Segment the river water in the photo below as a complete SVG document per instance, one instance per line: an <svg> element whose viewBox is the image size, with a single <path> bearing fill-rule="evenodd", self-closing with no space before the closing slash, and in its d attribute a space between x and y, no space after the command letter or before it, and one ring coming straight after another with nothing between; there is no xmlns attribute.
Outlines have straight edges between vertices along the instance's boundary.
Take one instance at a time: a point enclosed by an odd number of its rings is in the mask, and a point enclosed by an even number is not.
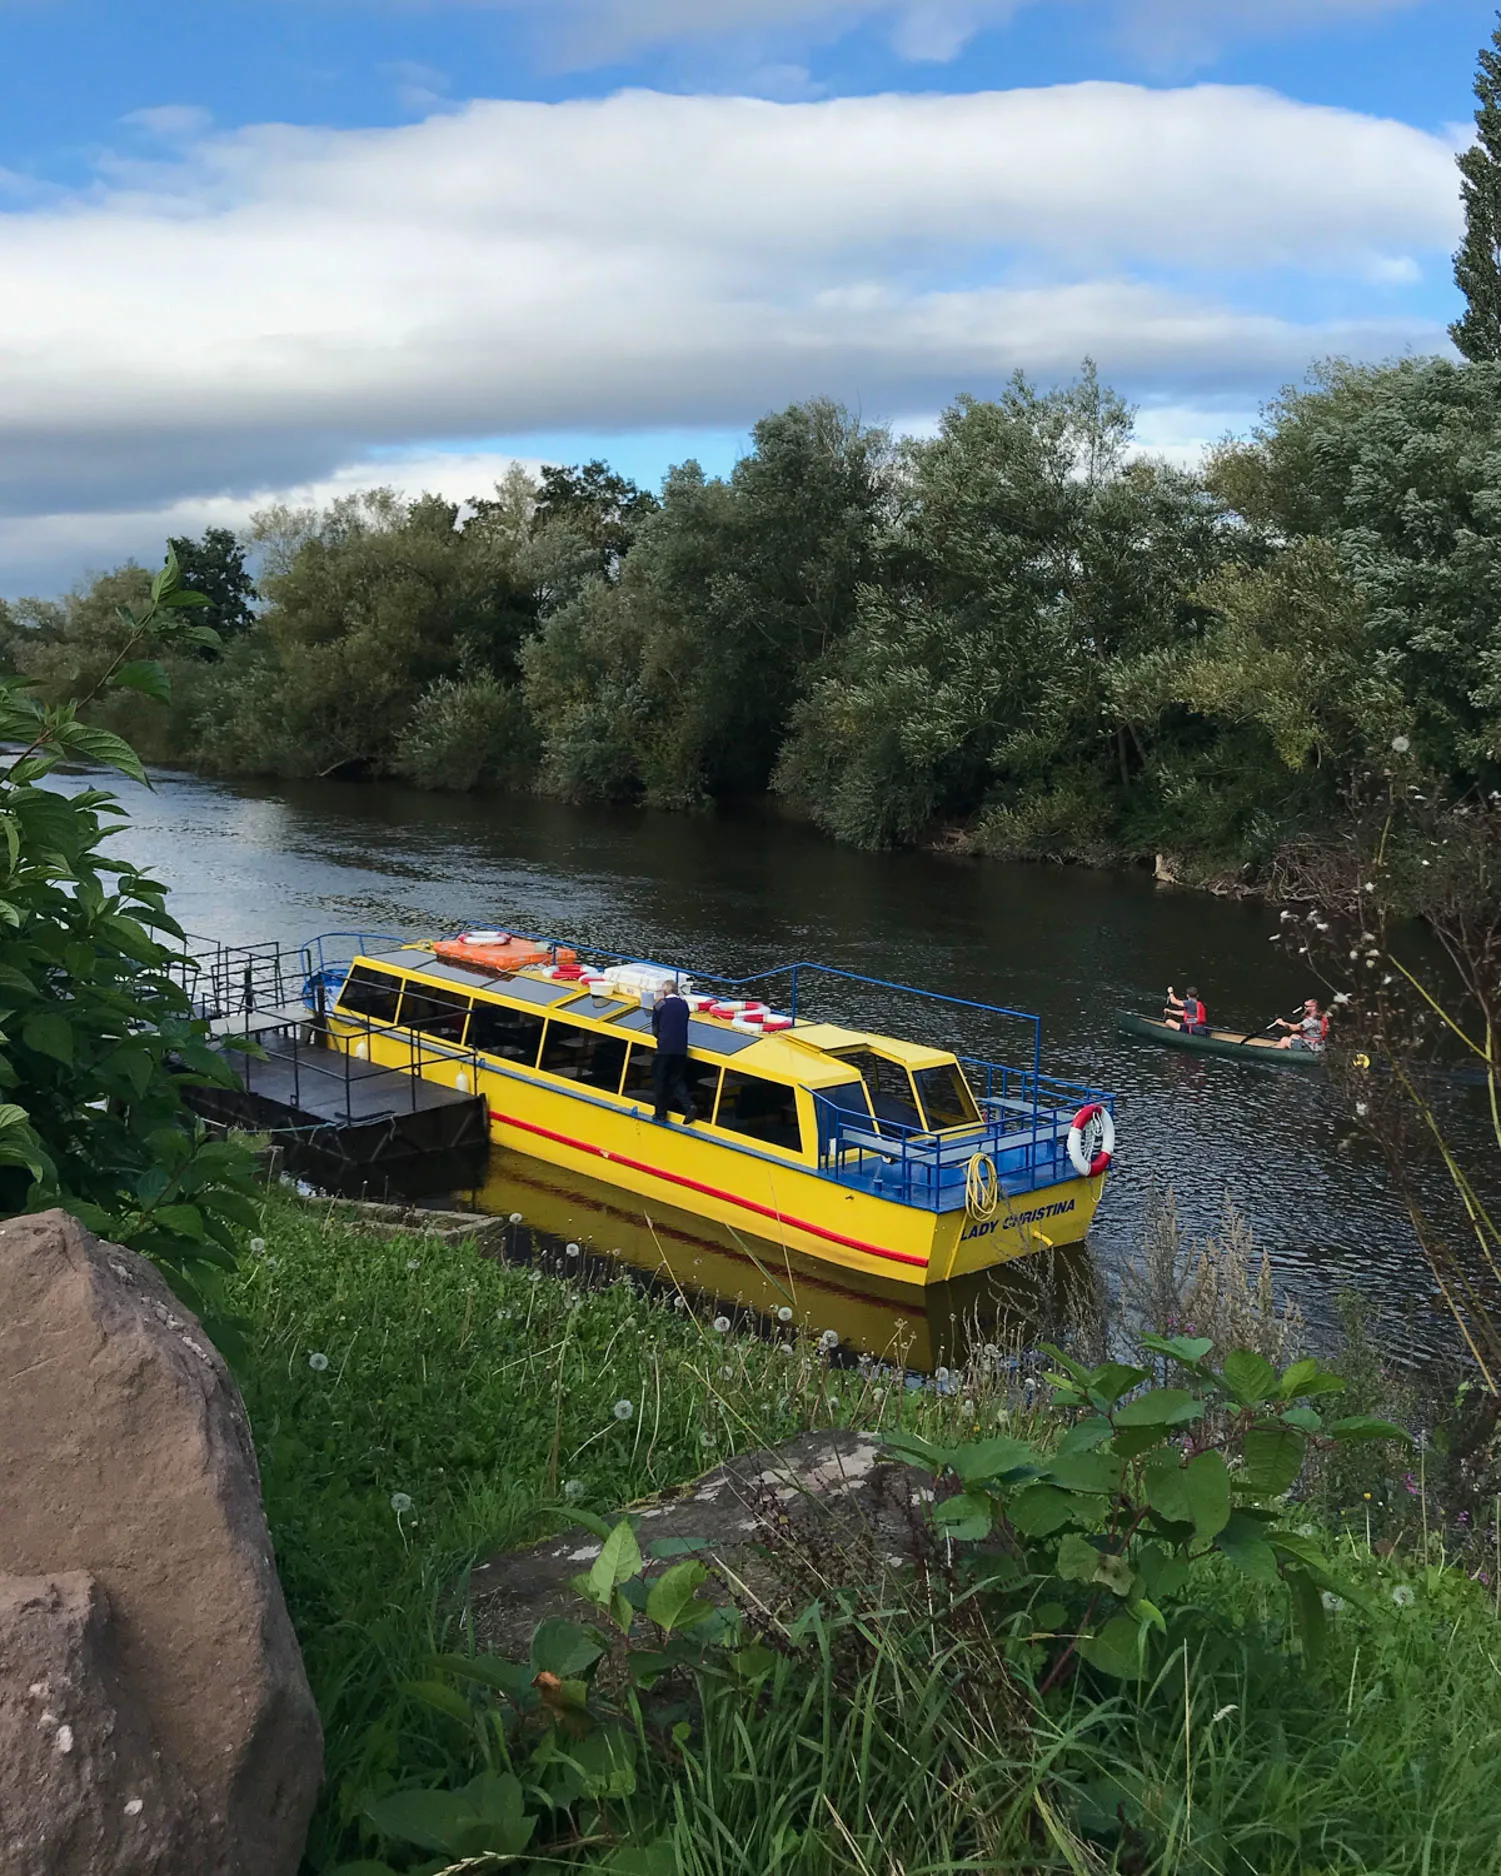
<svg viewBox="0 0 1501 1876"><path fill-rule="evenodd" d="M734 977L800 958L1042 1016L1044 1071L1108 1088L1117 1096L1118 1160L1088 1249L1108 1285L1132 1252L1149 1189L1170 1183L1189 1232L1214 1231L1228 1201L1243 1212L1318 1339L1332 1327L1342 1291L1363 1292L1391 1344L1414 1358L1452 1343L1419 1251L1371 1153L1346 1137L1334 1095L1320 1078L1177 1054L1115 1034L1116 1008L1158 1013L1165 984L1196 982L1215 1020L1257 1025L1311 991L1272 936L1277 918L1264 907L1159 885L1143 874L958 861L923 853L859 854L760 810L696 817L564 805L527 797L451 797L365 784L230 786L163 772L151 788L117 787L131 820L113 844L172 887L175 916L187 930L232 943L303 940L344 928L423 938L472 925L503 925ZM521 1211L541 1229L644 1264L666 1255L684 1282L767 1306L777 1299L709 1225L665 1214L646 1230L602 1189L530 1164L493 1165L479 1204ZM1029 1060L1030 1041L998 1020L923 1016L889 995L835 984L802 993L811 1008L995 1059ZM864 1323L861 1298L816 1296L801 1313L844 1309L841 1333L878 1353L881 1330ZM957 1330L935 1323L918 1325L916 1364L950 1352Z"/></svg>

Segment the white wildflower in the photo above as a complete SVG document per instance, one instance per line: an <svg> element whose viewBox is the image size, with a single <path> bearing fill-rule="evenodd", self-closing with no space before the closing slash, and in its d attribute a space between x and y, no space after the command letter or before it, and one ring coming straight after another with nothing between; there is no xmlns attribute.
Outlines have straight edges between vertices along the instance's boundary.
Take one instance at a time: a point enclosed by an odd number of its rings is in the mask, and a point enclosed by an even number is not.
<svg viewBox="0 0 1501 1876"><path fill-rule="evenodd" d="M541 1272L534 1269L529 1274L529 1281L534 1285L540 1282L541 1278Z"/></svg>
<svg viewBox="0 0 1501 1876"><path fill-rule="evenodd" d="M780 1322L784 1324L791 1322L793 1315L793 1311L790 1306L783 1305L777 1309L777 1317Z"/></svg>
<svg viewBox="0 0 1501 1876"><path fill-rule="evenodd" d="M415 1257L407 1259L406 1268L409 1272L418 1270L421 1266L421 1260Z"/></svg>
<svg viewBox="0 0 1501 1876"><path fill-rule="evenodd" d="M731 1319L723 1315L714 1317L713 1324L714 1331L722 1336L728 1334L732 1326Z"/></svg>
<svg viewBox="0 0 1501 1876"><path fill-rule="evenodd" d="M828 1405L831 1411L839 1409L840 1404L840 1397L836 1395L832 1395L828 1397Z"/></svg>
<svg viewBox="0 0 1501 1876"><path fill-rule="evenodd" d="M632 1401L625 1399L620 1399L615 1403L612 1411L616 1421L624 1423L631 1419L635 1410Z"/></svg>
<svg viewBox="0 0 1501 1876"><path fill-rule="evenodd" d="M585 1488L583 1483L575 1478L565 1481L563 1489L565 1501L572 1503L578 1501L585 1496Z"/></svg>
<svg viewBox="0 0 1501 1876"><path fill-rule="evenodd" d="M1322 1593L1321 1600L1324 1608L1327 1612L1336 1614L1342 1611L1345 1606L1344 1599L1327 1590Z"/></svg>
<svg viewBox="0 0 1501 1876"><path fill-rule="evenodd" d="M1363 1101L1357 1101L1355 1104L1355 1112L1358 1117L1364 1118L1369 1113L1369 1104Z"/></svg>
<svg viewBox="0 0 1501 1876"><path fill-rule="evenodd" d="M327 1370L329 1366L329 1358L325 1352L313 1352L308 1355L308 1366L315 1372L321 1373Z"/></svg>
<svg viewBox="0 0 1501 1876"><path fill-rule="evenodd" d="M514 1225L520 1224L523 1220L523 1215L519 1212L512 1212L509 1216L509 1222Z"/></svg>
<svg viewBox="0 0 1501 1876"><path fill-rule="evenodd" d="M1400 1607L1409 1607L1415 1602L1415 1592L1409 1585L1396 1585L1391 1592L1391 1598L1394 1604Z"/></svg>
<svg viewBox="0 0 1501 1876"><path fill-rule="evenodd" d="M267 1243L264 1237L257 1236L251 1238L248 1247L253 1256L262 1257L266 1254Z"/></svg>
<svg viewBox="0 0 1501 1876"><path fill-rule="evenodd" d="M839 1341L838 1333L831 1328L822 1332L818 1339L820 1349L826 1351L831 1350L837 1346Z"/></svg>
<svg viewBox="0 0 1501 1876"><path fill-rule="evenodd" d="M721 1378L729 1380L734 1378L734 1369L731 1365L726 1365L721 1368Z"/></svg>
<svg viewBox="0 0 1501 1876"><path fill-rule="evenodd" d="M400 1490L391 1494L390 1505L393 1512L399 1517L404 1516L413 1509L413 1501L410 1495Z"/></svg>
<svg viewBox="0 0 1501 1876"><path fill-rule="evenodd" d="M714 1436L711 1431L705 1430L700 1434L700 1444L706 1447L713 1444Z"/></svg>
<svg viewBox="0 0 1501 1876"><path fill-rule="evenodd" d="M1217 1723L1238 1711L1238 1705L1231 1703L1219 1708L1212 1717L1211 1724Z"/></svg>
<svg viewBox="0 0 1501 1876"><path fill-rule="evenodd" d="M1404 735L1398 735L1392 739L1391 748L1397 755L1404 755L1409 752L1411 746L1410 739Z"/></svg>
<svg viewBox="0 0 1501 1876"><path fill-rule="evenodd" d="M565 1253L568 1258L578 1258L581 1254L581 1248L579 1244L575 1242L569 1242L565 1248Z"/></svg>

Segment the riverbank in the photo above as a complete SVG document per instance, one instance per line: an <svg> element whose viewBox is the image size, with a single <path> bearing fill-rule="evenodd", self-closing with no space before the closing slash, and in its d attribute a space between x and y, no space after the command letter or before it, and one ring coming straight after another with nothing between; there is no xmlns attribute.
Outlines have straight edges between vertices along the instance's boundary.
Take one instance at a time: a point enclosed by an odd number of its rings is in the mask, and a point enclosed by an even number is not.
<svg viewBox="0 0 1501 1876"><path fill-rule="evenodd" d="M956 1612L939 1629L890 1585L878 1609L853 1580L773 1663L779 1695L736 1692L710 1658L703 1734L642 1738L614 1827L671 1850L628 1869L806 1876L859 1869L874 1832L893 1856L947 1869L987 1843L993 1856L1026 1855L1028 1870L1340 1872L1462 1876L1490 1867L1501 1811L1490 1768L1501 1745L1495 1593L1473 1558L1456 1568L1447 1528L1370 1447L1358 1448L1365 1472L1319 1474L1297 1516L1350 1597L1333 1597L1325 1654L1314 1660L1289 1642L1280 1588L1218 1566L1199 1583L1211 1620L1191 1661L1136 1689L1120 1681L1038 1701ZM587 1292L559 1269L526 1268L418 1236L380 1235L339 1223L328 1208L274 1194L235 1283L252 1348L244 1379L281 1574L327 1730L329 1774L308 1855L317 1875L377 1850L402 1869L405 1853L361 1818L385 1791L460 1785L478 1769L473 1728L433 1684L433 1657L465 1647L459 1585L470 1562L589 1516L611 1522L619 1507L809 1428L845 1427L955 1441L1045 1436L1052 1414L1031 1376L982 1356L938 1387L909 1388L887 1370L836 1366L818 1337L751 1337L673 1297L652 1302L626 1281ZM609 1844L570 1828L548 1853L569 1865L609 1858ZM994 1772L976 1785L960 1772L985 1747ZM877 1750L861 1712L882 1738L906 1741L905 1760ZM838 1743L809 1759L808 1736Z"/></svg>

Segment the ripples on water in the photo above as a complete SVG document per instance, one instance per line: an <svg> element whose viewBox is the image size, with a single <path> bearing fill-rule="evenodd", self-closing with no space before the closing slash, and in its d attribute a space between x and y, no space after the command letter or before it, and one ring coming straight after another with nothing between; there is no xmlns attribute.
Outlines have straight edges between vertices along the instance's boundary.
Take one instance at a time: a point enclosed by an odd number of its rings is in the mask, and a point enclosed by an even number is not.
<svg viewBox="0 0 1501 1876"><path fill-rule="evenodd" d="M474 924L503 924L734 977L800 958L1041 1014L1045 1072L1107 1087L1117 1096L1119 1158L1089 1245L1108 1284L1132 1249L1144 1195L1153 1182L1172 1185L1188 1232L1213 1231L1228 1197L1249 1219L1317 1336L1332 1329L1341 1290L1363 1292L1390 1342L1416 1358L1453 1342L1409 1226L1369 1149L1346 1143L1335 1099L1321 1079L1177 1054L1116 1035L1112 1015L1120 1006L1156 1013L1166 984L1197 983L1215 1020L1254 1024L1293 1007L1310 989L1270 938L1277 920L1262 907L1158 886L1144 875L851 852L761 811L698 817L566 806L525 797L480 799L353 784L284 785L264 792L164 773L153 790L117 787L133 819L114 844L173 888L173 912L188 930L232 942L301 942L318 932L348 927L422 938ZM530 1179L537 1225L639 1262L651 1254L616 1196L548 1168L496 1157L480 1202L530 1212L504 1194ZM819 1011L995 1059L1029 1060L1031 1044L1012 1026L854 986L833 985L802 992ZM748 1297L765 1285L726 1234L682 1216L669 1220L673 1242L705 1285ZM954 1346L947 1318L962 1306L949 1299L914 1333L929 1351ZM874 1300L855 1295L846 1308L868 1314Z"/></svg>

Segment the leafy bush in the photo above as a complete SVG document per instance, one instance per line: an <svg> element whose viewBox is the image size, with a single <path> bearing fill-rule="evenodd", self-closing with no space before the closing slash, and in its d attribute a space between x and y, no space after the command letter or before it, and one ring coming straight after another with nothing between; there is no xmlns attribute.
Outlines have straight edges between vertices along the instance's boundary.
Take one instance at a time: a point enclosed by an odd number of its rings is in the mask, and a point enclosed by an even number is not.
<svg viewBox="0 0 1501 1876"><path fill-rule="evenodd" d="M164 699L168 682L160 664L139 655L155 640L181 647L215 642L213 633L180 616L201 597L181 589L171 557L142 602L119 612L110 659L72 701L44 704L33 681L0 676L0 740L20 748L0 775L0 1088L0 1206L7 1214L63 1205L92 1229L154 1257L194 1304L214 1318L217 1274L233 1262L237 1228L250 1218L247 1155L227 1143L210 1141L183 1105L184 1076L230 1082L234 1071L208 1046L206 1025L193 1016L162 886L104 848L120 809L108 793L91 787L70 794L42 784L65 761L103 764L144 782L144 771L131 748L109 730L82 720L82 711L115 688Z"/></svg>

